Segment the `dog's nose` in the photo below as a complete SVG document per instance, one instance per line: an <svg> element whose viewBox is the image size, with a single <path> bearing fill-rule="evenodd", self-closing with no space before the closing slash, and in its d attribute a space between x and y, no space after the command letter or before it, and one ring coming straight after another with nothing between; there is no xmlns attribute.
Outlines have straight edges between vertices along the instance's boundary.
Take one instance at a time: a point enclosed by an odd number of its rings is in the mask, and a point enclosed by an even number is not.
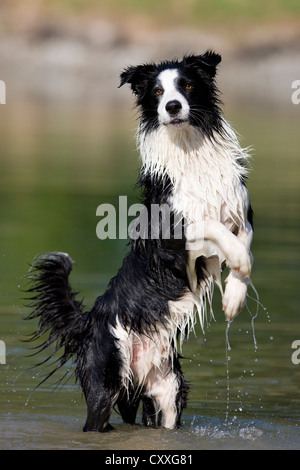
<svg viewBox="0 0 300 470"><path fill-rule="evenodd" d="M167 112L171 115L175 115L179 112L182 107L181 103L177 100L172 100L167 103L165 107Z"/></svg>

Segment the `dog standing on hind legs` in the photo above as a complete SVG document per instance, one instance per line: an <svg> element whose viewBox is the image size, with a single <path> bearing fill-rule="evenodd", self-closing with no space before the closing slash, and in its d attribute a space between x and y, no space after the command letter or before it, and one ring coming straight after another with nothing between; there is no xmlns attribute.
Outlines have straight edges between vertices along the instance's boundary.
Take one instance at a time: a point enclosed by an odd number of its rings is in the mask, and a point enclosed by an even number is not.
<svg viewBox="0 0 300 470"><path fill-rule="evenodd" d="M57 252L44 255L36 260L30 273L32 301L30 319L38 317L40 322L34 339L39 339L46 331L50 334L41 346L42 350L54 343L55 352L63 350L54 372L71 359L76 363L76 377L82 388L87 404L87 418L84 431L107 431L111 428L109 421L113 407L117 406L124 421L134 424L140 401L143 405L142 420L145 426L173 428L180 425L181 415L187 401L188 386L181 369L176 341L181 343L198 316L203 326L211 302L214 283L219 284L223 298L223 308L227 320L232 320L244 306L251 271L252 211L245 183L247 172L247 152L241 148L234 132L222 115L215 81L216 69L221 59L220 55L208 50L205 54L186 56L181 60L128 67L121 75L121 86L129 83L141 112L137 140L142 162L139 184L143 191L143 202L150 215L153 205L167 205L170 210L170 237L164 238L161 223L156 229L159 236L152 238L146 236L131 240L131 248L116 276L110 281L107 291L99 297L90 311L86 311L70 287L68 278L72 267L72 261L69 255ZM230 269L224 293L221 282L221 270L225 263ZM175 236L179 219L184 229L181 237ZM148 217L149 231L152 222Z"/></svg>

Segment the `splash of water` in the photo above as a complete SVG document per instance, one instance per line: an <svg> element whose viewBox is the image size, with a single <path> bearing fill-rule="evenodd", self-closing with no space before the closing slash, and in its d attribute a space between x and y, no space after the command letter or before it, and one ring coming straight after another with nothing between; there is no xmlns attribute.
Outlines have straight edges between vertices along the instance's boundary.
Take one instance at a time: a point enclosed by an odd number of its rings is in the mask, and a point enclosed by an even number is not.
<svg viewBox="0 0 300 470"><path fill-rule="evenodd" d="M249 283L255 295L255 298L247 294L247 297L252 300L256 303L256 309L255 313L252 313L248 305L246 303L246 307L251 317L251 323L253 340L254 348L255 354L258 349L258 345L256 337L255 328L255 320L257 319L260 307L264 310L267 316L268 322L270 322L270 316L265 306L260 302L259 295L254 285L250 279ZM228 423L229 416L230 402L230 376L229 367L230 357L229 353L231 350L229 339L229 330L232 320L226 322L225 336L226 358L226 387L227 385L226 394L226 407L225 422ZM252 370L251 376L255 375Z"/></svg>
<svg viewBox="0 0 300 470"><path fill-rule="evenodd" d="M252 300L256 303L256 311L254 315L250 310L248 305L246 303L246 307L251 317L251 323L254 346L255 353L257 351L258 347L255 331L255 320L257 319L259 311L259 307L261 307L265 312L267 316L268 322L270 322L270 316L266 308L261 302L259 298L259 295L254 285L250 279L249 280L249 284L251 287L255 295L255 297L253 297L248 294L247 295L248 298Z"/></svg>

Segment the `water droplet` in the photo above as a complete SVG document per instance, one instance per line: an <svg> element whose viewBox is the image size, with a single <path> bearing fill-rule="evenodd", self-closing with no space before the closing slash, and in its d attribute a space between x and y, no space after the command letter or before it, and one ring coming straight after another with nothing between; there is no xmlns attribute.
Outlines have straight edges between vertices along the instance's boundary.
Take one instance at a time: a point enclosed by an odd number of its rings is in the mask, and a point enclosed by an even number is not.
<svg viewBox="0 0 300 470"><path fill-rule="evenodd" d="M225 422L229 421L228 420L229 414L230 394L230 382L229 369L229 365L230 357L228 356L228 352L230 347L229 338L229 329L232 321L228 321L226 326L225 335L226 356L226 368L227 388L226 411L225 418Z"/></svg>

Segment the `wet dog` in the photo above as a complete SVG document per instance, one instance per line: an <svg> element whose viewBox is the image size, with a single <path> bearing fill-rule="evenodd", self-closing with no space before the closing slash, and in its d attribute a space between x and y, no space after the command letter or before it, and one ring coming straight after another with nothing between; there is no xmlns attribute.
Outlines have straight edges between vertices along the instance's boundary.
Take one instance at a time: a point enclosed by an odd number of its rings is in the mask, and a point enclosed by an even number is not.
<svg viewBox="0 0 300 470"><path fill-rule="evenodd" d="M252 211L245 183L248 154L239 144L236 134L222 115L215 81L216 69L221 59L220 55L208 50L205 54L186 56L181 60L127 67L121 75L121 85L130 84L141 113L137 140L142 162L139 185L142 190L144 205L150 214L153 205L169 207L169 237L164 237L162 232L163 216L155 228L157 236L132 238L130 250L116 276L110 281L107 291L98 298L90 311L86 311L70 287L68 278L72 267L70 255L58 252L47 254L37 259L31 272L32 312L28 318L39 318L39 326L34 338L38 340L46 331L50 334L41 347L55 346L55 351L62 350L56 370L72 358L76 365L76 376L83 390L87 405L87 419L83 431L106 431L111 429L109 421L113 407L117 405L124 422L135 423L139 405L142 400L142 422L147 426L173 428L180 425L181 415L187 401L188 385L184 378L179 359L178 345L193 327L198 313L202 327L212 300L213 287L216 282L222 291L223 309L227 320L232 320L244 305L251 271ZM224 293L221 282L221 270L225 263L230 269ZM147 222L150 228L152 221L149 215ZM178 227L181 223L182 229L178 237Z"/></svg>

